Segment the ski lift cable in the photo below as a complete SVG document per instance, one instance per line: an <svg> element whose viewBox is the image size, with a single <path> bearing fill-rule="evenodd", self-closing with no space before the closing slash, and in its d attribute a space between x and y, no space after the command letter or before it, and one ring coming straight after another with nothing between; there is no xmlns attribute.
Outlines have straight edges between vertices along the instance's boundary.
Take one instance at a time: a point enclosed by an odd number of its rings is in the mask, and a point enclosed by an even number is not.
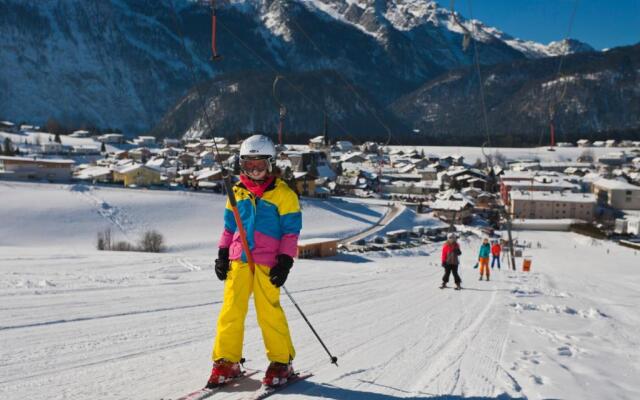
<svg viewBox="0 0 640 400"><path fill-rule="evenodd" d="M477 46L477 41L471 35L471 42L473 43L474 57L474 62L479 83L480 94L483 116L484 128L486 136L488 146L491 147L491 136L489 131L489 127L487 111L485 98L484 85L481 72L479 58L479 54ZM469 0L468 5L469 13L469 17L472 18L472 0Z"/></svg>
<svg viewBox="0 0 640 400"><path fill-rule="evenodd" d="M557 101L554 101L552 97L550 100L549 111L549 122L552 136L554 133L554 121L556 109L558 104L562 102L566 94L568 81L564 80L562 83L562 90L559 97ZM568 41L571 35L572 30L579 3L579 0L575 0L571 15L570 16L566 34L565 37L565 41ZM556 75L557 80L561 79L562 72L564 60L566 56L567 52L563 51L559 58L558 67Z"/></svg>
<svg viewBox="0 0 640 400"><path fill-rule="evenodd" d="M208 113L204 96L201 91L201 86L198 82L193 62L187 50L186 42L182 31L181 24L178 18L174 3L174 0L168 0L171 7L173 21L179 36L181 45L191 77L192 81L195 86L196 94L200 104L207 127L213 134L214 128ZM217 143L214 136L213 144L217 155L220 155ZM207 131L203 128L203 134Z"/></svg>
<svg viewBox="0 0 640 400"><path fill-rule="evenodd" d="M370 108L368 104L360 95L353 85L336 70L335 72L349 90L351 90L369 113L374 117L379 124L383 127L387 134L387 141L385 146L388 146L391 140L392 136L390 128L386 125L375 111ZM326 53L324 53L316 43L310 36L295 19L290 20L299 30L305 37L321 55L324 59L330 60Z"/></svg>
<svg viewBox="0 0 640 400"><path fill-rule="evenodd" d="M280 75L284 81L302 97L318 109L322 110L326 113L325 107L321 106L306 94L288 78L282 74L279 70L274 67L239 37L229 28L224 24L218 21L218 26L220 26L250 53L260 61L273 72L276 76ZM339 128L340 128L347 137L357 142L357 138L350 134L347 128L333 119L333 123Z"/></svg>
<svg viewBox="0 0 640 400"><path fill-rule="evenodd" d="M473 37L472 32L465 26L462 23L457 16L455 9L455 1L451 0L450 5L450 10L455 23L463 30L464 39L463 40L463 50L464 52L472 42L473 46L473 61L479 84L480 101L482 110L483 122L486 139L482 146L483 151L482 152L485 157L488 164L490 163L490 158L484 151L484 146L491 147L491 137L489 129L488 116L486 105L484 89L484 85L481 72L479 58L479 54L476 41ZM469 0L468 4L469 12L469 18L472 18L472 0Z"/></svg>
<svg viewBox="0 0 640 400"><path fill-rule="evenodd" d="M282 79L282 75L277 75L273 82L272 89L272 94L275 100L279 107L279 114L278 133L278 137L279 145L282 146L283 144L283 126L287 111L286 108L279 98L278 98L276 90L278 81Z"/></svg>

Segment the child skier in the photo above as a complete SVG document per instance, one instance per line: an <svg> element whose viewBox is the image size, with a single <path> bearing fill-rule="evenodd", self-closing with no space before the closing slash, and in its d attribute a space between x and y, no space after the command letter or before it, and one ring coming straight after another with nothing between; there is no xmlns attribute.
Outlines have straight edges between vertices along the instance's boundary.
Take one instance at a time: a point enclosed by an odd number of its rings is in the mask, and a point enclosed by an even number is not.
<svg viewBox="0 0 640 400"><path fill-rule="evenodd" d="M450 233L447 240L443 246L441 260L442 266L445 270L444 277L443 275L441 288L446 288L448 283L450 274L453 273L454 279L456 286L456 290L461 290L461 280L458 273L459 261L459 256L461 255L461 251L455 233Z"/></svg>
<svg viewBox="0 0 640 400"><path fill-rule="evenodd" d="M492 261L491 262L491 269L493 269L496 262L497 260L497 265L498 269L501 269L500 261L501 249L502 251L499 241L495 240L491 248Z"/></svg>
<svg viewBox="0 0 640 400"><path fill-rule="evenodd" d="M215 262L215 273L219 279L225 281L223 304L218 318L216 335L212 355L214 363L207 387L216 387L239 376L241 372L239 364L242 357L244 322L248 308L249 297L253 294L258 323L261 329L267 357L271 361L263 380L263 384L273 386L284 384L293 373L292 361L295 354L286 317L279 301L280 287L285 283L297 251L297 242L301 227L301 213L297 196L284 181L276 177L275 164L276 151L273 142L265 136L254 135L243 142L240 149L240 162L241 170L240 181L232 188L256 269L251 271L229 201L224 214L224 229L219 242L218 257Z"/></svg>
<svg viewBox="0 0 640 400"><path fill-rule="evenodd" d="M482 280L484 274L486 274L486 280L489 281L489 256L491 251L489 242L488 238L484 238L479 253L478 257L478 261L480 269L480 280Z"/></svg>

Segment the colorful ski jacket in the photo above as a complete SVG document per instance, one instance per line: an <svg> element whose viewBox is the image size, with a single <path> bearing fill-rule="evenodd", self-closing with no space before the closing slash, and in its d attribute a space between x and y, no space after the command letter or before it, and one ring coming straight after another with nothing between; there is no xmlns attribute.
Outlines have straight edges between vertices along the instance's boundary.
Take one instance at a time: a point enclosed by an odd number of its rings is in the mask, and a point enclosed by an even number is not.
<svg viewBox="0 0 640 400"><path fill-rule="evenodd" d="M241 182L234 185L233 190L237 203L237 207L247 236L247 240L254 262L271 267L275 266L277 254L285 254L295 258L297 254L297 244L302 225L302 220L298 197L285 182L278 178L270 184L261 197L257 197L246 188ZM243 250L241 240L230 204L228 199L224 215L224 229L219 242L219 248L229 248L229 259L247 261L246 255Z"/></svg>
<svg viewBox="0 0 640 400"><path fill-rule="evenodd" d="M481 245L478 258L489 258L490 254L490 245L487 243Z"/></svg>
<svg viewBox="0 0 640 400"><path fill-rule="evenodd" d="M459 255L461 255L461 251L458 243L454 243L452 246L449 242L445 242L442 249L442 256L441 258L442 264L453 265L459 265Z"/></svg>
<svg viewBox="0 0 640 400"><path fill-rule="evenodd" d="M495 243L491 248L491 251L492 255L497 256L499 256L501 253L501 248L500 244Z"/></svg>

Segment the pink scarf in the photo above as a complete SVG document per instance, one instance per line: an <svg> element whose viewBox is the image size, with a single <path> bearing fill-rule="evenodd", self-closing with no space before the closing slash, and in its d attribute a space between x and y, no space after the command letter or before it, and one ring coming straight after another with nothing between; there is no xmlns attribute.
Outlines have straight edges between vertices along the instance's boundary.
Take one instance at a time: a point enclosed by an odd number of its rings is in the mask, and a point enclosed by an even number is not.
<svg viewBox="0 0 640 400"><path fill-rule="evenodd" d="M266 190L271 184L276 177L272 176L267 177L263 183L259 183L251 179L243 174L240 175L240 180L248 190L256 196L261 198Z"/></svg>

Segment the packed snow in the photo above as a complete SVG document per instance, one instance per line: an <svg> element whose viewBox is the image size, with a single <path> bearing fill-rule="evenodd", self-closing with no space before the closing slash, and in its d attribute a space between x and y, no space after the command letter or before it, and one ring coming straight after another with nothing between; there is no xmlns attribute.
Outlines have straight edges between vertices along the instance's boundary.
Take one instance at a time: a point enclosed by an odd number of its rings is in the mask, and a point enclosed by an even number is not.
<svg viewBox="0 0 640 400"><path fill-rule="evenodd" d="M525 247L524 255L532 259L532 272L507 271L505 258L502 270L492 270L491 282L480 281L473 267L481 239L473 236L461 241L463 292L438 288L442 274L439 244L388 252L359 254L343 253L330 259L297 260L286 286L339 362L334 366L288 298L282 296L298 355L294 363L296 369L312 371L315 376L289 387L272 398L381 399L408 398L464 399L554 398L571 399L635 399L639 397L640 341L636 333L640 323L640 257L635 250L571 233L519 231L514 234ZM174 399L201 387L207 380L211 365L210 354L223 287L211 269L225 199L218 195L178 191L128 190L104 187L0 182L0 196L3 200L0 234L0 399ZM303 237L346 237L378 223L385 214L385 205L372 201L303 201ZM134 240L140 232L150 227L164 233L169 247L166 253L100 252L94 249L96 231L110 226L119 237ZM267 363L252 303L246 323L245 352L248 367L264 369ZM243 381L237 388L211 398L240 399L259 386L260 373ZM430 223L412 213L400 212L388 229Z"/></svg>

